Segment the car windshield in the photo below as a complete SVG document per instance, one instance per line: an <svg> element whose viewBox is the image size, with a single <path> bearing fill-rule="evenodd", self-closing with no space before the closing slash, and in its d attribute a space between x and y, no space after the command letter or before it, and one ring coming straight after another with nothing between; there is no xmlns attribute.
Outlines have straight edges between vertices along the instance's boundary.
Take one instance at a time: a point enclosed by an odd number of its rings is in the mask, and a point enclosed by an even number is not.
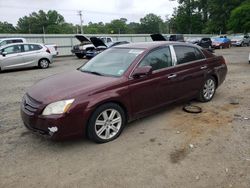
<svg viewBox="0 0 250 188"><path fill-rule="evenodd" d="M138 55L142 53L145 49L137 49L117 48L111 48L99 54L84 65L79 69L80 71L98 75L109 76L113 76L118 77L122 76Z"/></svg>

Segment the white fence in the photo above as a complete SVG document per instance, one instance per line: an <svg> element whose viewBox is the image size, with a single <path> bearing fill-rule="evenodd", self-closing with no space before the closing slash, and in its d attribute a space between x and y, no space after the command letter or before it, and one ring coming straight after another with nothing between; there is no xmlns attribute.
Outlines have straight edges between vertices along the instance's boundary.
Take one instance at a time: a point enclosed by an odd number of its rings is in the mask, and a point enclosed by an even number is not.
<svg viewBox="0 0 250 188"><path fill-rule="evenodd" d="M0 38L7 38L20 37L24 38L29 42L41 43L48 44L55 44L58 46L59 56L61 56L72 55L71 50L73 46L74 45L79 44L79 41L75 38L73 34L23 34L0 34ZM87 37L98 36L110 36L112 37L114 41L123 41L123 40L131 42L145 42L152 41L149 34L133 34L107 35L103 35L97 34L99 35L93 35L88 34L84 35ZM199 37L211 37L211 35L197 34L184 34L185 39L186 38Z"/></svg>

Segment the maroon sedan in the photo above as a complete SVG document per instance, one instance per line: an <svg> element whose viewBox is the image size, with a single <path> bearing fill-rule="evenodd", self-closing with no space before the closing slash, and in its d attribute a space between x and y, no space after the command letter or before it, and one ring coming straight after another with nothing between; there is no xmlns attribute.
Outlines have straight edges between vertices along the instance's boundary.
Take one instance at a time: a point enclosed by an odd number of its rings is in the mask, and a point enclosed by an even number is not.
<svg viewBox="0 0 250 188"><path fill-rule="evenodd" d="M213 97L218 86L225 80L227 69L223 56L216 56L198 46L175 42L151 42L147 43L138 43L123 45L111 48L100 54L78 69L69 73L59 74L40 81L30 88L23 98L21 109L21 116L26 127L32 131L45 135L57 140L70 137L82 136L86 136L92 140L101 143L111 141L119 136L127 122L137 119L150 114L158 109L176 101L185 100L196 98L203 102L210 101Z"/></svg>

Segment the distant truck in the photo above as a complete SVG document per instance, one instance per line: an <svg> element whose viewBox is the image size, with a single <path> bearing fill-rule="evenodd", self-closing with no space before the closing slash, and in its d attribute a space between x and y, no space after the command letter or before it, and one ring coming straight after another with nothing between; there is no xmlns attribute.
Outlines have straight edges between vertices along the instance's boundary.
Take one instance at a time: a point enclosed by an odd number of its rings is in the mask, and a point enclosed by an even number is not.
<svg viewBox="0 0 250 188"><path fill-rule="evenodd" d="M75 39L76 37L80 42L80 44L73 46L72 50L70 51L74 54L79 58L82 58L86 56L87 51L91 51L96 49L96 48L90 40L91 39L89 39L83 35L82 35L78 34L80 35L75 35ZM110 37L99 37L99 39L101 39L104 43L108 45L108 44L113 43L113 39Z"/></svg>

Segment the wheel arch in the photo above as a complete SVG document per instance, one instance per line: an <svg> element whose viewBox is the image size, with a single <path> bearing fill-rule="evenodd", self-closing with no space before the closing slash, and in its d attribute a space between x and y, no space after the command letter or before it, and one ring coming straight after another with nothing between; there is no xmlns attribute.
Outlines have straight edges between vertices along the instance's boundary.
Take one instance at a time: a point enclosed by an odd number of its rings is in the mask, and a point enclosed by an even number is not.
<svg viewBox="0 0 250 188"><path fill-rule="evenodd" d="M50 63L51 63L49 59L45 57L40 58L38 61L38 65L40 62L41 61L45 59L46 60Z"/></svg>
<svg viewBox="0 0 250 188"><path fill-rule="evenodd" d="M210 76L214 78L216 83L216 88L218 88L219 83L218 76L215 74L211 74Z"/></svg>
<svg viewBox="0 0 250 188"><path fill-rule="evenodd" d="M109 100L105 100L100 102L93 106L88 118L87 123L85 129L85 134L88 138L88 134L87 134L89 126L89 122L92 115L98 107L99 107L105 104L111 103L119 105L123 110L125 115L125 123L127 123L129 119L129 114L128 109L121 101L113 99Z"/></svg>

